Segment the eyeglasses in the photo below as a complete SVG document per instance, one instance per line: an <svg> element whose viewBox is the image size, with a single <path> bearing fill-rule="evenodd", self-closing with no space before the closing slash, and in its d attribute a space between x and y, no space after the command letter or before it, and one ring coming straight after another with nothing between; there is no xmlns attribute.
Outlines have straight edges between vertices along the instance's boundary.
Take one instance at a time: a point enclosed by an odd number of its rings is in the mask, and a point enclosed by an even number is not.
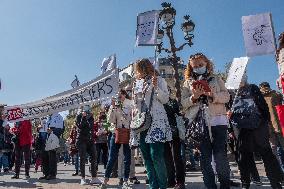
<svg viewBox="0 0 284 189"><path fill-rule="evenodd" d="M204 57L206 56L202 53L195 53L197 54L190 55L190 60L195 59L202 57Z"/></svg>

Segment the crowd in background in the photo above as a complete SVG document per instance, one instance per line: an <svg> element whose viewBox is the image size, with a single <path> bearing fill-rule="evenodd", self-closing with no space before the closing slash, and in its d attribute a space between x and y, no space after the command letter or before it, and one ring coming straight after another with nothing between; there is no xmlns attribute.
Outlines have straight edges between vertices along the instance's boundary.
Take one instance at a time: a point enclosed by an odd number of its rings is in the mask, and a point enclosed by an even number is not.
<svg viewBox="0 0 284 189"><path fill-rule="evenodd" d="M135 174L135 167L139 162L146 167L147 178L146 182L150 189L164 189L170 187L177 189L185 189L185 172L201 169L205 186L209 189L217 189L216 176L221 189L227 189L234 185L227 155L230 151L239 168L242 188L249 189L252 181L258 185L262 183L256 167L255 158L261 158L263 162L267 176L273 189L280 189L284 178L284 146L283 133L275 107L283 102L282 94L272 90L269 83L264 82L259 85L249 84L245 73L242 79L239 89L235 91L226 89L224 82L213 70L213 64L202 52L190 56L185 73L185 78L180 99L176 98L172 89L168 87L166 82L155 69L149 59L143 59L136 62L135 66L135 80L132 87L128 87L120 90L117 98L112 100L110 105L102 107L97 115L92 114L91 106L86 105L79 110L68 137L62 138L65 126L62 116L57 113L51 115L46 119L42 119L33 136L31 120L16 122L12 128L4 120L4 115L0 123L0 170L6 173L15 169L13 179L20 179L20 165L24 164L26 180L30 178L30 165L34 164L35 172L42 171L43 176L38 179L52 180L57 178L57 163L62 160L67 167L71 162L74 166L74 171L72 175L81 177L80 185L87 185L85 165L88 161L90 165L91 184L99 184L100 188L106 188L110 178L118 178L119 184L127 188L130 182L136 184L140 183ZM105 171L103 181L97 178L98 166L101 162Z"/></svg>

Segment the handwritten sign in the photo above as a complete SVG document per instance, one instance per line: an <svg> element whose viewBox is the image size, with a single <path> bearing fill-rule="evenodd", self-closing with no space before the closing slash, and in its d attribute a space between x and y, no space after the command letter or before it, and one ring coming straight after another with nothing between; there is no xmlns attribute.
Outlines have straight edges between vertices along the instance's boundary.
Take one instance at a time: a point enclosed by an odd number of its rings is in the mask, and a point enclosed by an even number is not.
<svg viewBox="0 0 284 189"><path fill-rule="evenodd" d="M227 89L238 89L241 82L243 76L245 72L246 68L249 58L247 57L241 57L239 58L234 58L228 74L228 77L225 85Z"/></svg>
<svg viewBox="0 0 284 189"><path fill-rule="evenodd" d="M246 51L246 56L251 57L259 55L272 54L274 53L276 48L275 44L275 40L273 27L272 22L272 18L270 13L264 13L264 14L245 16L242 17L242 26L245 45Z"/></svg>
<svg viewBox="0 0 284 189"><path fill-rule="evenodd" d="M18 121L30 119L43 117L54 113L72 109L78 108L83 105L91 104L105 99L114 97L118 92L118 73L116 69L107 72L93 80L81 85L78 87L41 100L30 103L20 105L12 106L5 107L4 112L7 116L7 121L13 122Z"/></svg>
<svg viewBox="0 0 284 189"><path fill-rule="evenodd" d="M136 41L136 45L139 46L154 46L158 44L157 41L158 26L159 18L159 11L153 10L155 11L150 11L142 13L139 14L137 18L137 22Z"/></svg>

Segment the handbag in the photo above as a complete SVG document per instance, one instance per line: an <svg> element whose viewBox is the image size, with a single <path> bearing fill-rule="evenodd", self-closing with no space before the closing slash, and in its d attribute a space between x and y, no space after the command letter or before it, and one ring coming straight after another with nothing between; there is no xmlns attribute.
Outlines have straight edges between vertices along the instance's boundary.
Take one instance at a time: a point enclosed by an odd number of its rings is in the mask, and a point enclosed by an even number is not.
<svg viewBox="0 0 284 189"><path fill-rule="evenodd" d="M131 122L130 127L134 132L139 133L147 130L151 127L152 121L151 111L153 99L154 93L154 89L152 89L150 100L149 109L147 106L145 102L145 94L141 106L141 112L137 113L133 118Z"/></svg>
<svg viewBox="0 0 284 189"><path fill-rule="evenodd" d="M206 129L207 125L206 126L205 114L203 109L199 109L199 110L194 120L190 123L188 125L186 128L185 138L186 140L184 141L188 144L190 144L196 147L200 147L200 144L203 138L207 136L207 135L208 129Z"/></svg>
<svg viewBox="0 0 284 189"><path fill-rule="evenodd" d="M130 138L130 129L124 128L116 128L115 131L115 143L118 144L129 144Z"/></svg>

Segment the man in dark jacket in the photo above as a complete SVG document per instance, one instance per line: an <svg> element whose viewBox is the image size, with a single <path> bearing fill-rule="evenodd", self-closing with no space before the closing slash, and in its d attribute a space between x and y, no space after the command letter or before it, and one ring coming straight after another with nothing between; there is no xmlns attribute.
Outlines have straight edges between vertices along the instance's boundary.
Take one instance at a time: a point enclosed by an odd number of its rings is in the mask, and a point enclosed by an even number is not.
<svg viewBox="0 0 284 189"><path fill-rule="evenodd" d="M167 168L168 182L168 187L173 187L176 189L184 189L185 187L185 173L184 166L181 154L181 140L179 137L179 132L177 127L176 116L177 114L178 116L180 111L179 106L177 100L173 99L170 98L167 104L163 105L166 111L169 123L171 127L173 140L170 142L166 142L165 145L165 160Z"/></svg>
<svg viewBox="0 0 284 189"><path fill-rule="evenodd" d="M90 111L90 107L89 106L84 106L83 111L83 112L78 115L76 119L77 133L76 144L77 148L79 151L80 161L81 181L81 185L85 185L86 184L85 175L85 165L86 157L87 153L88 153L90 157L91 167L92 180L91 181L92 184L97 183L99 183L98 179L96 178L97 174L97 170L96 149L94 142L94 120L93 116Z"/></svg>
<svg viewBox="0 0 284 189"><path fill-rule="evenodd" d="M283 165L281 159L284 159L284 157L281 158L284 154L281 154L281 156L278 156L278 152L277 154L278 149L282 149L278 151L280 151L283 149L284 145L284 139L282 133L281 125L280 124L275 106L280 105L282 105L283 98L282 94L276 91L271 89L269 83L265 82L264 82L260 84L260 89L264 97L269 109L270 117L271 118L269 122L270 140L273 152L278 159L283 168Z"/></svg>
<svg viewBox="0 0 284 189"><path fill-rule="evenodd" d="M266 102L258 87L256 85L248 84L246 79L243 79L238 92L236 98L240 98L245 99L244 102L247 102L240 107L240 101L235 99L233 104L233 108L232 119L236 119L236 115L238 114L238 107L245 109L250 107L250 105L254 104L260 116L259 118L260 120L259 124L254 128L247 128L246 125L241 125L235 124L234 128L237 139L237 148L239 152L239 166L241 175L242 187L244 189L248 189L250 186L250 176L249 161L255 151L259 152L263 160L267 176L270 181L272 189L278 189L282 188L280 183L283 179L283 174L279 164L275 156L272 151L269 141L269 129L268 125L270 118L269 110ZM251 120L251 122L256 122L259 120ZM244 113L243 116L247 116Z"/></svg>

